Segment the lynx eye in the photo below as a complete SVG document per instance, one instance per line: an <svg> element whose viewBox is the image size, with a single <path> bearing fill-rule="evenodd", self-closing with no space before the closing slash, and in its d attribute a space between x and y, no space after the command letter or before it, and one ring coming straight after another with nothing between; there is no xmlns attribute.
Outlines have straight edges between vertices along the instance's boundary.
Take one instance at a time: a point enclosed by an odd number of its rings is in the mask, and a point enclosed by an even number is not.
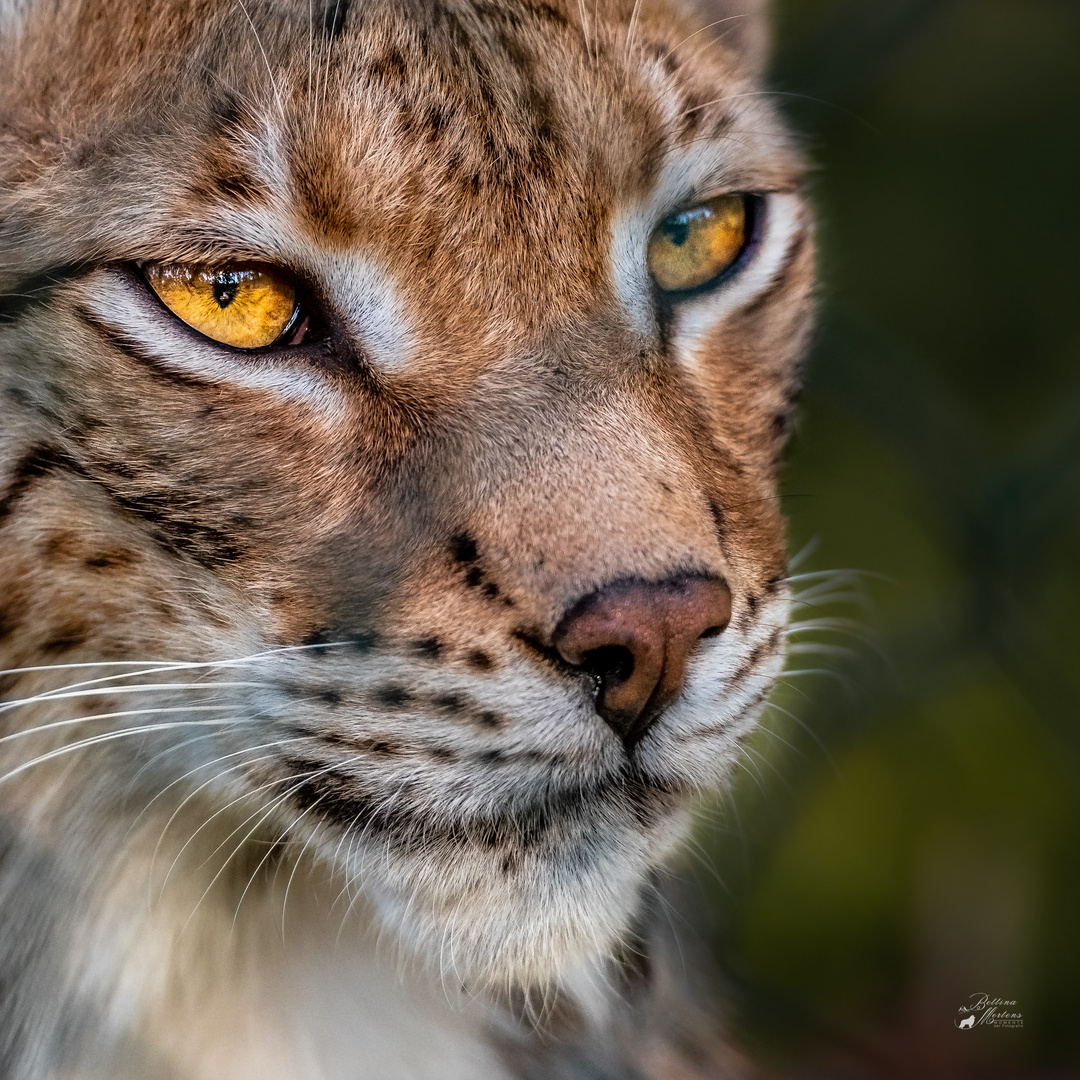
<svg viewBox="0 0 1080 1080"><path fill-rule="evenodd" d="M235 262L212 266L184 264L148 264L143 269L147 280L161 301L180 319L207 337L235 348L252 349L271 345L280 340L297 319L298 307L295 284L283 271L267 264Z"/></svg>
<svg viewBox="0 0 1080 1080"><path fill-rule="evenodd" d="M686 291L707 284L733 265L746 246L749 230L748 197L743 195L724 195L667 217L655 229L648 244L647 259L650 272L660 289L670 292Z"/></svg>

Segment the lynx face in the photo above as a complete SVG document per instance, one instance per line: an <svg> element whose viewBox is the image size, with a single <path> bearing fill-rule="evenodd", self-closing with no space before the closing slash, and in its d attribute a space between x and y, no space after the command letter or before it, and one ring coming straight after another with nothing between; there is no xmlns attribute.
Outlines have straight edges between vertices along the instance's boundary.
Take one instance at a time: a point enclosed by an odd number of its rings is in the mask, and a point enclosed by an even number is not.
<svg viewBox="0 0 1080 1080"><path fill-rule="evenodd" d="M1 7L0 200L0 668L131 661L130 666L8 676L11 701L86 678L87 698L44 699L0 714L4 735L51 722L50 736L4 744L4 771L91 734L116 735L22 771L0 787L8 811L60 823L68 813L136 816L150 802L169 812L194 794L231 848L270 841L304 848L332 872L360 883L388 928L468 982L543 984L626 934L650 877L683 835L691 793L721 784L781 665L787 611L784 542L774 478L808 320L813 255L798 160L756 83L747 35L705 25L732 15L676 2L535 0L309 3L72 2Z"/></svg>

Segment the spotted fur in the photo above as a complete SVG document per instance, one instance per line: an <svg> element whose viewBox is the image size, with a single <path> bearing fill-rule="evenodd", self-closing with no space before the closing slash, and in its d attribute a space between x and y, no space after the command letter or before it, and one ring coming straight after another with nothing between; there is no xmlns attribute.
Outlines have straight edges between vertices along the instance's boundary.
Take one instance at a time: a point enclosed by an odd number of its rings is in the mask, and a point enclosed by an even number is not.
<svg viewBox="0 0 1080 1080"><path fill-rule="evenodd" d="M722 785L781 665L787 606L783 529L774 482L809 320L813 255L799 156L758 85L765 30L751 0L124 0L0 0L0 697L0 1074L13 1080L608 1077L728 1076L735 1060L682 995L650 906L686 831L693 792ZM734 597L729 629L698 644L681 694L630 753L596 712L591 678L559 660L551 635L573 603L611 581L722 576ZM239 257L281 264L299 279L316 331L297 347L245 353L212 343L171 317L143 283L140 263ZM684 204L730 190L760 197L755 236L736 273L714 290L673 305L649 283L644 248L655 223Z"/></svg>

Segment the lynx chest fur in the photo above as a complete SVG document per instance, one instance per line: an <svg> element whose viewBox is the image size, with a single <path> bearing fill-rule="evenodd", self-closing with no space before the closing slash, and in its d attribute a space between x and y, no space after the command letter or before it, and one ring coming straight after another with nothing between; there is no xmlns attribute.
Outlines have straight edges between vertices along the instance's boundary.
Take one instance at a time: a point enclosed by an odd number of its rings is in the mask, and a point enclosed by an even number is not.
<svg viewBox="0 0 1080 1080"><path fill-rule="evenodd" d="M722 786L782 664L788 593L775 476L809 319L813 247L798 158L759 85L765 29L749 0L0 0L0 1076L14 1080L359 1080L725 1076L736 1064L686 995L653 911L689 826L694 793Z"/></svg>

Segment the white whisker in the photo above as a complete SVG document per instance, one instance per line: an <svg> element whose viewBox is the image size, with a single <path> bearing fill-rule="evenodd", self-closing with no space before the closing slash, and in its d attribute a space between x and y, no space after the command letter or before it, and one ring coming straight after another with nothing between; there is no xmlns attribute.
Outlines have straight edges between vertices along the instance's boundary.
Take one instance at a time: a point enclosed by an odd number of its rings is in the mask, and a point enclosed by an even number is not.
<svg viewBox="0 0 1080 1080"><path fill-rule="evenodd" d="M180 670L188 671L217 669L268 661L283 655L301 651L319 650L348 645L350 642L332 642L314 645L286 646L245 656L213 661L174 661L168 660L146 661L97 661L50 665L37 665L0 670L0 676L19 675L38 672L119 667L139 669L91 680L83 680L57 689L56 692L94 685L100 685L121 679ZM47 690L44 694L53 693Z"/></svg>
<svg viewBox="0 0 1080 1080"><path fill-rule="evenodd" d="M277 81L272 71L267 53L249 12L243 0L235 0L243 12L258 46L277 101L280 117L283 122L285 121L285 113L284 104Z"/></svg>
<svg viewBox="0 0 1080 1080"><path fill-rule="evenodd" d="M629 21L627 35L624 52L624 58L629 58L630 54L632 50L641 8L643 0L635 0Z"/></svg>
<svg viewBox="0 0 1080 1080"><path fill-rule="evenodd" d="M20 738L94 721L142 715L197 712L204 711L217 711L228 710L232 706L222 705L187 705L111 712L88 715L54 722L20 730L0 738L0 745Z"/></svg>
<svg viewBox="0 0 1080 1080"><path fill-rule="evenodd" d="M287 778L279 778L250 790L246 790L241 794L216 810L194 831L177 853L162 883L162 894L176 864L196 837L218 817L236 805L281 782L287 782ZM150 863L152 869L164 838L173 822L182 810L184 806L208 786L235 769L251 763L242 761L205 781L188 794L176 808L163 828ZM227 760L229 757L251 752L257 749L267 748L310 737L297 737L289 740L276 740L261 747L246 748L231 755L227 755L218 760ZM250 817L230 833L215 851L219 850L238 829L242 827ZM259 761L273 758L274 755L265 755L252 761Z"/></svg>
<svg viewBox="0 0 1080 1080"><path fill-rule="evenodd" d="M70 753L125 737L152 732L156 732L183 727L202 726L217 726L232 723L232 720L201 720L199 721L175 721L162 724L145 725L103 733L56 749L24 763L0 776L0 784L38 765Z"/></svg>
<svg viewBox="0 0 1080 1080"><path fill-rule="evenodd" d="M781 743L790 750L801 757L805 757L802 751L793 744L771 728L759 721L757 728L767 735Z"/></svg>
<svg viewBox="0 0 1080 1080"><path fill-rule="evenodd" d="M810 654L817 654L825 656L836 656L848 659L856 658L860 655L858 651L847 646L820 642L796 642L788 645L788 655Z"/></svg>
<svg viewBox="0 0 1080 1080"><path fill-rule="evenodd" d="M839 777L840 771L830 750L813 729L794 713L768 700L764 706L776 711L789 718L808 734L820 749L834 771Z"/></svg>
<svg viewBox="0 0 1080 1080"><path fill-rule="evenodd" d="M764 755L754 750L748 746L743 746L742 751L746 754L758 759L772 770L788 792L789 794L793 794L791 788L786 779L775 765Z"/></svg>
<svg viewBox="0 0 1080 1080"><path fill-rule="evenodd" d="M671 57L675 52L688 42L699 35L726 22L744 18L747 16L739 14L712 21L686 37L670 49L664 57L665 61ZM713 44L710 40L709 45Z"/></svg>
<svg viewBox="0 0 1080 1080"><path fill-rule="evenodd" d="M226 688L265 688L270 684L259 682L216 682L200 683L159 683L130 686L115 686L104 691L99 688L91 688L78 690L48 691L32 697L4 703L0 707L0 713L16 708L77 698L128 695L158 691L197 690L216 690Z"/></svg>
<svg viewBox="0 0 1080 1080"><path fill-rule="evenodd" d="M302 788L305 782L314 776L323 775L337 766L330 765L321 769L299 774L293 774L281 780L287 781L292 780L299 780L295 785L273 800L256 823L233 849L213 876L203 892L181 930L183 934L201 905L236 855L259 829L272 815L283 802ZM210 858L217 854L228 840L243 828L259 811L255 812L230 833L228 837L211 853ZM259 790L265 790L268 785Z"/></svg>

